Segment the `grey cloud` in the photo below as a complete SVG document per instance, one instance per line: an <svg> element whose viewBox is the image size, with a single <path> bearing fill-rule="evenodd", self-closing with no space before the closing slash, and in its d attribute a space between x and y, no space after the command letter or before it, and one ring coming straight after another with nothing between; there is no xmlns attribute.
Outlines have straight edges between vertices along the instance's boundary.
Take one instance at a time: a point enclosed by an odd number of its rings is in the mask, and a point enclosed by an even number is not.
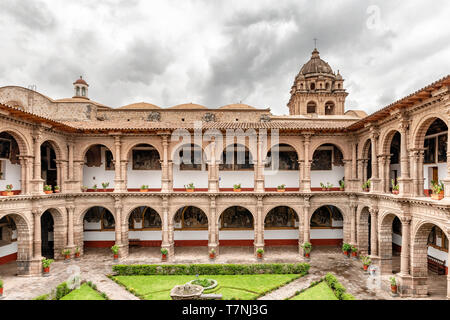
<svg viewBox="0 0 450 320"><path fill-rule="evenodd" d="M32 30L50 30L55 27L55 20L48 6L45 2L41 1L23 0L18 1L12 0L2 0L0 4L0 12L3 12L3 15L7 15L12 17L18 25L23 25L27 27Z"/></svg>

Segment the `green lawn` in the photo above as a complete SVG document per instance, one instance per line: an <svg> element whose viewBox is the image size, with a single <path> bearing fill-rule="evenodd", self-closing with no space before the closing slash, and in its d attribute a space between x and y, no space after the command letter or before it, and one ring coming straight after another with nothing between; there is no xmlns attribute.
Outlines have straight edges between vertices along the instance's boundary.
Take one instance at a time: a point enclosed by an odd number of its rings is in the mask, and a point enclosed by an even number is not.
<svg viewBox="0 0 450 320"><path fill-rule="evenodd" d="M306 290L298 295L294 296L296 297L291 298L291 300L338 300L334 293L332 289L330 289L326 282L322 280L322 282L315 286Z"/></svg>
<svg viewBox="0 0 450 320"><path fill-rule="evenodd" d="M257 275L215 275L199 276L199 278L206 278L218 280L218 286L210 291L204 291L204 293L213 293L222 294L224 300L236 299L249 300L257 298L259 295L302 276L295 274L259 274ZM170 290L176 285L182 285L196 278L192 275L150 275L146 276L115 276L114 279L131 290L131 287L137 294L147 300L170 300Z"/></svg>
<svg viewBox="0 0 450 320"><path fill-rule="evenodd" d="M60 299L63 300L105 300L98 292L85 283L78 288L79 289L74 290L62 298Z"/></svg>

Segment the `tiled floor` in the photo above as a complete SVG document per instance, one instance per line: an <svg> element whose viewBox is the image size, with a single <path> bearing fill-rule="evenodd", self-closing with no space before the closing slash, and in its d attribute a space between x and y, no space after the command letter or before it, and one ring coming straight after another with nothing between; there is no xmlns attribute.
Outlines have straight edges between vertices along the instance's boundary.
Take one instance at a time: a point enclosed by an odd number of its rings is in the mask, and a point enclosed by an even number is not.
<svg viewBox="0 0 450 320"><path fill-rule="evenodd" d="M86 250L84 257L79 261L72 261L68 263L59 260L51 265L51 277L16 277L16 266L15 262L0 266L0 276L4 281L4 299L32 299L42 294L47 293L69 277L74 272L80 272L82 278L92 281L112 299L137 299L124 289L108 279L105 275L111 273L113 262L112 255L109 248L91 249ZM393 299L389 293L377 287L376 282L371 280L367 274L363 272L362 267L359 261L346 258L337 247L317 247L311 252L310 275L306 278L292 283L287 287L271 293L271 298L284 299L303 286L306 286L304 282L323 277L328 272L333 272L346 289L358 299ZM212 263L254 263L258 262L253 253L253 247L221 247L218 258ZM173 260L165 263L211 263L208 257L208 251L206 247L176 247ZM296 246L286 246L284 247L266 247L264 258L262 262L284 262L291 263L304 261L300 255ZM146 264L161 263L159 248L153 247L146 248L131 248L129 257L123 259L118 263L131 264L135 263ZM429 275L430 291L429 299L446 299L446 276ZM399 269L399 257L395 256L393 262L394 271Z"/></svg>

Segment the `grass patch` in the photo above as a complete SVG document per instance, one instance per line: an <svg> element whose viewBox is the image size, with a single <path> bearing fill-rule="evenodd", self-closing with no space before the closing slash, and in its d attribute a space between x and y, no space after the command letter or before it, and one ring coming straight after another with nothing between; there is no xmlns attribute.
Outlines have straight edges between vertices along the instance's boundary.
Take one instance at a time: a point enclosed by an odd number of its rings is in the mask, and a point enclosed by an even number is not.
<svg viewBox="0 0 450 320"><path fill-rule="evenodd" d="M318 284L308 289L292 298L290 299L293 300L338 300L333 291L327 284L324 280Z"/></svg>
<svg viewBox="0 0 450 320"><path fill-rule="evenodd" d="M105 298L97 291L92 288L86 283L84 283L79 288L72 291L60 299L61 300L105 300Z"/></svg>
<svg viewBox="0 0 450 320"><path fill-rule="evenodd" d="M247 300L253 300L302 276L299 274L253 274L249 275L208 275L207 278L213 279L218 281L218 286L210 291L204 291L204 293L211 293L222 294L224 300L232 300L236 299ZM114 276L111 278L128 289L129 291L142 299L149 300L170 300L170 290L176 285L182 285L190 281L195 279L195 276L189 275L149 275L147 276ZM199 277L204 279L204 276Z"/></svg>

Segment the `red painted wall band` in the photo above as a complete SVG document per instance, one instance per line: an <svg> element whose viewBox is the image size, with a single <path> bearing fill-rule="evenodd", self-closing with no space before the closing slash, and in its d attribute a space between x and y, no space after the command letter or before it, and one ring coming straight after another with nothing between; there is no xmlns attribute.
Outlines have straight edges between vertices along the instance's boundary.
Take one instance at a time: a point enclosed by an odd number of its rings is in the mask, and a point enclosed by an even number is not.
<svg viewBox="0 0 450 320"><path fill-rule="evenodd" d="M17 259L17 253L14 253L9 255L1 257L0 258L0 265L4 264L14 261L18 260Z"/></svg>

